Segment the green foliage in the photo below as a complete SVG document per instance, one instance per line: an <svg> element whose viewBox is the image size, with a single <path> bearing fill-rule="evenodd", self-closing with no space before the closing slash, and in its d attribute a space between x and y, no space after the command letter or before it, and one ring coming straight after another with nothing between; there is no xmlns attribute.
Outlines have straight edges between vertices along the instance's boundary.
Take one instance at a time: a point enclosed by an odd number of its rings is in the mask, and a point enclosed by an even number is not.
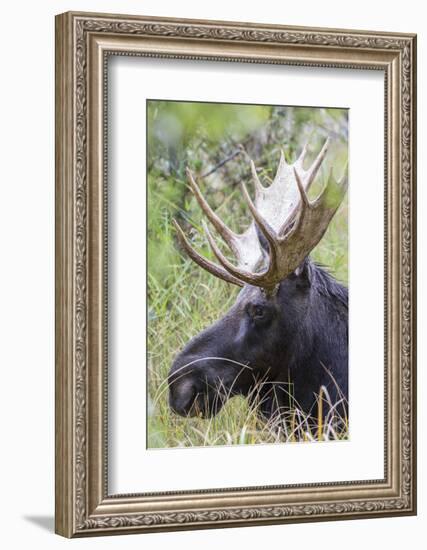
<svg viewBox="0 0 427 550"><path fill-rule="evenodd" d="M254 411L249 410L246 399L232 398L215 419L181 419L170 411L167 400L167 375L174 357L191 337L222 316L234 301L238 290L199 268L179 250L171 221L176 217L196 247L209 258L210 252L201 233L201 212L186 183L185 170L187 165L196 172L204 194L213 208L235 231L242 231L251 221L240 191L239 181L251 182L249 165L241 151L242 147L253 158L265 185L274 177L282 147L289 162L294 160L307 140L310 146L308 164L318 152L328 134L332 140L330 150L310 194L316 196L324 185L332 168L335 178L340 178L347 161L347 111L338 109L279 107L150 101L148 108L148 253L148 386L149 398L148 447L239 444L274 442L277 438L277 432L259 424ZM326 266L337 279L346 284L348 277L348 202L347 196L320 243L312 253L312 258ZM316 439L318 435L301 428L285 440ZM319 435L323 439L332 437L330 430ZM345 431L334 435L337 439L347 437ZM234 157L220 167L217 166L235 153ZM213 168L212 175L203 176Z"/></svg>

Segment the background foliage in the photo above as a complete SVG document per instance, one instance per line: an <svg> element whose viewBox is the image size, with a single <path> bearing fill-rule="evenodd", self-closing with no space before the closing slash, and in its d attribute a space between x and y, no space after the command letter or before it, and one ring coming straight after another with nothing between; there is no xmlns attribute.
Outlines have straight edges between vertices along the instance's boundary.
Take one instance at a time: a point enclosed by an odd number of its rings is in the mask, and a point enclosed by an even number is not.
<svg viewBox="0 0 427 550"><path fill-rule="evenodd" d="M332 141L329 151L310 194L318 194L331 168L336 178L341 177L347 161L348 125L347 110L340 109L155 101L149 101L147 109L148 131L148 387L149 396L148 447L157 447L274 442L278 435L268 427L260 426L255 413L243 398L233 398L213 420L183 419L171 413L167 401L167 374L174 357L190 338L223 315L235 299L238 289L217 279L194 264L179 250L171 221L175 217L194 243L207 257L211 257L201 230L201 212L187 185L185 171L187 165L195 172L203 193L211 205L233 230L241 232L251 221L238 185L242 180L251 186L250 170L244 151L254 160L261 179L267 186L274 177L282 148L289 163L295 160L305 142L309 143L308 164L312 161L329 135ZM312 254L312 258L326 266L338 280L348 283L348 201L347 196L323 238ZM304 419L296 420L287 440L344 438L346 434L312 433Z"/></svg>

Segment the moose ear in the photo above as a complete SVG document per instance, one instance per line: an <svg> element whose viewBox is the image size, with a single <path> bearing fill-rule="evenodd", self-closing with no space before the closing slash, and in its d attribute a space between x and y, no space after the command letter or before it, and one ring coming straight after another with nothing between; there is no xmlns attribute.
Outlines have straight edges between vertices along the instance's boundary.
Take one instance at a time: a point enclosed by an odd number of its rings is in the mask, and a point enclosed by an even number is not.
<svg viewBox="0 0 427 550"><path fill-rule="evenodd" d="M310 261L306 258L294 271L292 275L296 281L297 287L302 288L307 288L311 286L312 280L312 271Z"/></svg>

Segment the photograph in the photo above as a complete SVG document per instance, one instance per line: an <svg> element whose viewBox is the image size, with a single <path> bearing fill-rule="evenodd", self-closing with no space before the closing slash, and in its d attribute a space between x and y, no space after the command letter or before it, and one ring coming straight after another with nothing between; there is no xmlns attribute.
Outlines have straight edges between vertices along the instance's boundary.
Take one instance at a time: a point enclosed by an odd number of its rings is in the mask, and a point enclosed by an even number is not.
<svg viewBox="0 0 427 550"><path fill-rule="evenodd" d="M159 448L344 441L350 438L348 339L349 299L348 246L348 170L349 118L347 108L332 108L197 102L147 99L147 448Z"/></svg>

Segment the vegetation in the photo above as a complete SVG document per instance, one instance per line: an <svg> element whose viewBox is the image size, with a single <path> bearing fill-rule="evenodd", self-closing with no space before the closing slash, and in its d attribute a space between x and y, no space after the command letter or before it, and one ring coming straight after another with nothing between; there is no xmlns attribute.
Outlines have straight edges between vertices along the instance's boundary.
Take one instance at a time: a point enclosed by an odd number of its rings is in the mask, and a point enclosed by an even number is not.
<svg viewBox="0 0 427 550"><path fill-rule="evenodd" d="M168 405L167 375L174 357L195 334L222 316L234 302L238 289L214 277L198 267L179 250L171 220L177 218L193 242L207 257L211 257L201 229L201 212L187 185L184 169L188 166L196 173L205 197L232 229L241 232L249 224L250 216L242 198L239 183L243 180L251 186L251 178L246 153L254 160L261 179L267 185L274 177L282 148L288 161L293 161L305 142L309 142L309 163L320 149L328 134L332 140L330 150L310 195L318 193L332 167L336 177L341 177L347 160L347 110L335 109L150 101L148 107L148 398L148 447L161 447L270 443L288 441L343 439L347 437L347 422L344 418L338 427L332 421L323 423L306 417L296 409L289 411L288 421L279 427L277 422L262 423L246 399L238 397L231 398L218 415L208 420L197 418L184 419L172 413ZM311 255L313 259L325 265L338 280L348 283L348 201L346 197L322 240ZM329 396L319 387L320 398L328 402Z"/></svg>

